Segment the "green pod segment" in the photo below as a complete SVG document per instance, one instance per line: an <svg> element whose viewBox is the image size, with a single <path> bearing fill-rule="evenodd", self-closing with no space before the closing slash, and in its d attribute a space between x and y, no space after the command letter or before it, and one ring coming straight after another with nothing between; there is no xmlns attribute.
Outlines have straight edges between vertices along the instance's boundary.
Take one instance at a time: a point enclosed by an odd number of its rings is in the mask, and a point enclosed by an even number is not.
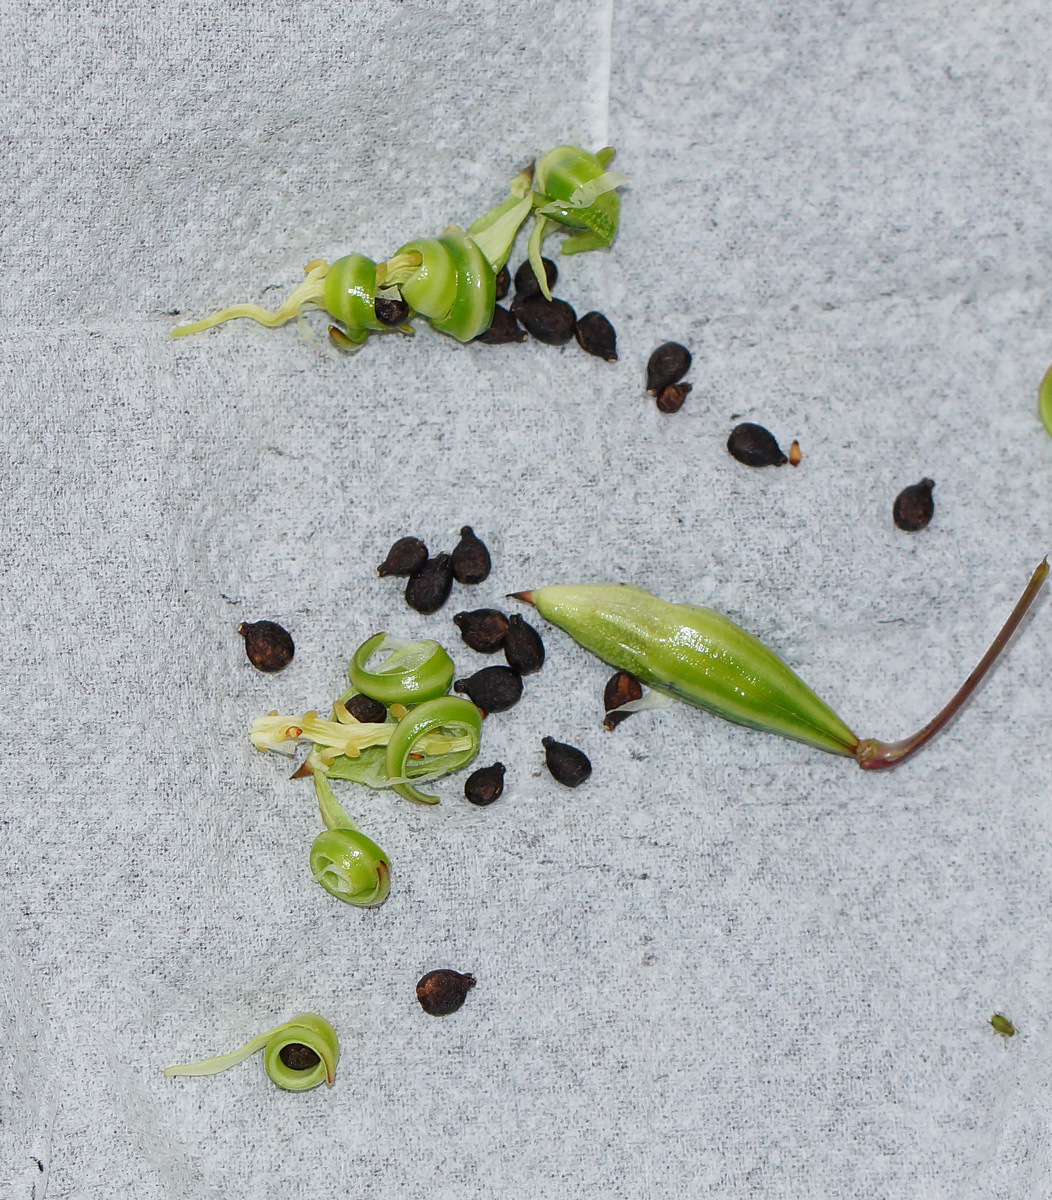
<svg viewBox="0 0 1052 1200"><path fill-rule="evenodd" d="M450 232L436 238L413 241L400 248L394 258L415 254L423 259L409 277L400 283L402 295L411 308L428 319L434 328L463 342L470 341L490 327L495 303L495 275L492 267L477 244L464 233Z"/></svg>
<svg viewBox="0 0 1052 1200"><path fill-rule="evenodd" d="M350 661L348 671L350 682L357 691L386 705L397 703L409 705L444 695L452 682L455 669L452 659L440 644L432 640L408 641L381 632L368 639L356 650ZM368 664L372 656L385 650L393 651L378 669L370 671Z"/></svg>
<svg viewBox="0 0 1052 1200"><path fill-rule="evenodd" d="M356 253L339 258L329 267L324 279L323 305L325 310L344 325L347 338L356 343L361 343L367 338L369 331L380 331L386 328L375 316L375 303L377 263L365 256Z"/></svg>
<svg viewBox="0 0 1052 1200"><path fill-rule="evenodd" d="M430 320L447 316L456 297L457 287L456 273L450 262L447 248L439 238L416 239L400 247L393 257L396 261L404 256L419 255L422 261L399 286L403 296L412 309Z"/></svg>
<svg viewBox="0 0 1052 1200"><path fill-rule="evenodd" d="M605 170L610 156L602 151L598 156L573 145L560 145L546 153L537 163L535 174L535 187L548 201L539 211L562 225L585 231L564 241L561 253L570 254L610 246L619 224L620 200L616 188L627 178Z"/></svg>
<svg viewBox="0 0 1052 1200"><path fill-rule="evenodd" d="M475 757L479 747L482 717L478 707L462 697L444 696L419 704L410 710L393 732L386 748L386 770L390 778L407 780L416 775L434 779L463 767ZM418 743L431 734L446 735L451 749L412 760ZM393 789L405 798L420 803L439 803L438 797L421 792L409 782L394 784Z"/></svg>
<svg viewBox="0 0 1052 1200"><path fill-rule="evenodd" d="M838 755L854 758L860 739L776 654L735 623L710 608L668 603L637 587L623 584L542 587L519 596L533 603L542 616L565 631L582 646L613 667L632 673L649 687L735 723L790 738Z"/></svg>
<svg viewBox="0 0 1052 1200"><path fill-rule="evenodd" d="M1038 414L1047 432L1052 436L1052 366L1050 366L1043 377L1039 387L1038 396Z"/></svg>
<svg viewBox="0 0 1052 1200"><path fill-rule="evenodd" d="M390 883L390 869L386 856L378 845L359 831L348 828L326 829L316 837L311 847L309 861L312 876L317 883L337 899L357 907L373 907L382 904L388 895Z"/></svg>

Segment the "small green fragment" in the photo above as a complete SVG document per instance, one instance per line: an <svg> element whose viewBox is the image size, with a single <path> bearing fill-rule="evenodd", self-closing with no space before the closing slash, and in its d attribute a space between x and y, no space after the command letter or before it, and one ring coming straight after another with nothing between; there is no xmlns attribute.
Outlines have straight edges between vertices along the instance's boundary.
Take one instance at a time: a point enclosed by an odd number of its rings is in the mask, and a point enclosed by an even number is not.
<svg viewBox="0 0 1052 1200"><path fill-rule="evenodd" d="M1038 396L1038 414L1047 432L1052 436L1052 365L1046 372L1039 387Z"/></svg>
<svg viewBox="0 0 1052 1200"><path fill-rule="evenodd" d="M996 1013L989 1018L989 1023L995 1032L1006 1039L1013 1037L1016 1033L1016 1027L1004 1014Z"/></svg>

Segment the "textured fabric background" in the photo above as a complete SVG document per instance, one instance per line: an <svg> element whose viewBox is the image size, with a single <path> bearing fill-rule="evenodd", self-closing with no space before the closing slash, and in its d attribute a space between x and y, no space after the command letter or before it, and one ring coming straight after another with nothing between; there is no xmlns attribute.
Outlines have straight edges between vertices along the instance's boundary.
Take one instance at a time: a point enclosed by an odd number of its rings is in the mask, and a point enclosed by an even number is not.
<svg viewBox="0 0 1052 1200"><path fill-rule="evenodd" d="M0 1190L21 1200L139 1197L730 1197L1045 1198L1052 1193L1049 732L1052 607L1043 600L999 670L939 742L899 771L869 778L847 762L674 707L601 730L602 666L549 628L548 663L515 710L487 721L481 761L509 765L505 799L474 810L451 778L436 810L344 786L339 797L393 861L392 896L378 911L345 909L309 881L305 855L319 824L310 788L246 743L252 716L328 704L354 647L376 629L445 640L465 674L481 661L456 639L450 615L547 582L621 579L723 610L775 647L862 735L902 736L927 720L975 663L1051 540L1052 444L1035 419L1035 386L1052 357L1049 28L1045 3L542 0L526 5L446 2L3 4L0 8L0 124L5 139L2 228L4 763L0 984ZM274 306L310 259L360 250L375 256L486 210L524 161L563 140L614 146L631 181L613 250L564 262L560 295L615 322L622 358L612 367L569 346L461 347L430 332L375 341L350 360L302 337L241 322L184 342L167 339L175 322L244 298ZM330 1017L343 1042L336 1087L293 1096L269 1086L258 1058L214 1079L162 1079L163 1066L225 1051L305 1008ZM447 550L469 521L491 546L494 575L426 619L374 570L392 539L410 531ZM678 416L660 415L641 387L647 354L669 337L693 347L692 393ZM805 454L798 470L749 471L723 449L736 419L758 419ZM294 665L270 678L248 666L235 627L263 616L283 621L298 641ZM435 1021L417 1007L414 980L437 965L475 972L479 984L457 1016ZM543 773L539 738L547 732L584 747L596 766L588 786L566 792ZM911 537L890 524L892 497L925 474L937 481L932 527ZM1006 1045L986 1025L998 1009L1020 1028Z"/></svg>

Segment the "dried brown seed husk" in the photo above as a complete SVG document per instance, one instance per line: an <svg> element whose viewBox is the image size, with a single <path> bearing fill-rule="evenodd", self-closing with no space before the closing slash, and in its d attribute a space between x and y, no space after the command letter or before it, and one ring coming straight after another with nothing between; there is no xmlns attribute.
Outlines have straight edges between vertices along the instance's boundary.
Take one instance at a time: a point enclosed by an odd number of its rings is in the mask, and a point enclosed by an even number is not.
<svg viewBox="0 0 1052 1200"><path fill-rule="evenodd" d="M545 750L545 760L547 768L557 782L568 787L576 787L583 783L590 776L592 769L590 761L582 751L575 747L558 741L550 737L546 737L541 740Z"/></svg>
<svg viewBox="0 0 1052 1200"><path fill-rule="evenodd" d="M609 362L617 361L616 333L610 321L602 314L593 310L577 320L575 331L575 335L580 346L588 353Z"/></svg>
<svg viewBox="0 0 1052 1200"><path fill-rule="evenodd" d="M381 702L358 692L343 703L350 715L360 722L374 724L383 723L387 717L387 709Z"/></svg>
<svg viewBox="0 0 1052 1200"><path fill-rule="evenodd" d="M236 631L243 637L247 656L252 665L261 671L269 673L280 671L289 665L293 659L295 650L292 637L283 627L271 621L262 621L253 623L241 623Z"/></svg>
<svg viewBox="0 0 1052 1200"><path fill-rule="evenodd" d="M449 597L452 588L453 574L451 555L444 553L440 553L427 561L421 569L411 576L406 586L405 597L407 604L415 610L425 615L437 611Z"/></svg>
<svg viewBox="0 0 1052 1200"><path fill-rule="evenodd" d="M787 457L781 450L776 440L769 430L757 424L746 422L736 426L729 435L727 446L729 453L738 461L751 467L780 466L788 461Z"/></svg>
<svg viewBox="0 0 1052 1200"><path fill-rule="evenodd" d="M525 299L534 295L541 295L540 287L532 266L527 259L517 270L514 279L514 284L517 298ZM541 261L544 268L549 291L553 289L558 277L558 270L555 263L550 259L542 257Z"/></svg>
<svg viewBox="0 0 1052 1200"><path fill-rule="evenodd" d="M788 459L789 465L794 466L798 466L802 459L802 452L798 440L794 439L789 450Z"/></svg>
<svg viewBox="0 0 1052 1200"><path fill-rule="evenodd" d="M532 337L548 345L564 345L574 337L577 322L574 310L568 303L560 299L546 300L539 292L525 299L517 297L512 306L512 313Z"/></svg>
<svg viewBox="0 0 1052 1200"><path fill-rule="evenodd" d="M460 973L447 969L440 969L427 972L416 984L416 993L419 1003L426 1013L435 1016L445 1016L457 1011L463 1004L469 991L477 985L473 975Z"/></svg>
<svg viewBox="0 0 1052 1200"><path fill-rule="evenodd" d="M926 528L934 515L934 505L932 491L935 485L933 480L925 478L918 483L905 488L896 498L893 507L893 519L897 527L907 532L915 532Z"/></svg>
<svg viewBox="0 0 1052 1200"><path fill-rule="evenodd" d="M463 640L471 649L481 653L494 653L502 647L508 627L508 618L497 609L482 609L473 611L457 613L452 619L459 629Z"/></svg>
<svg viewBox="0 0 1052 1200"><path fill-rule="evenodd" d="M498 302L508 294L511 284L510 272L506 264L496 273L495 282L495 298Z"/></svg>
<svg viewBox="0 0 1052 1200"><path fill-rule="evenodd" d="M464 790L466 800L477 806L486 806L496 801L502 794L504 786L505 768L502 763L498 762L491 766L477 769L467 779Z"/></svg>
<svg viewBox="0 0 1052 1200"><path fill-rule="evenodd" d="M668 414L675 413L682 407L687 394L691 391L693 385L688 382L671 384L662 390L656 400L656 405L661 412Z"/></svg>
<svg viewBox="0 0 1052 1200"><path fill-rule="evenodd" d="M612 730L623 721L633 713L620 713L615 711L625 704L642 698L642 687L639 680L633 675L624 671L619 671L610 677L605 687L603 698L606 713L603 726L608 730Z"/></svg>
<svg viewBox="0 0 1052 1200"><path fill-rule="evenodd" d="M456 692L466 694L477 707L489 713L497 713L508 710L518 702L522 694L522 680L517 672L506 666L489 666L481 669L468 678L456 681L453 686Z"/></svg>
<svg viewBox="0 0 1052 1200"><path fill-rule="evenodd" d="M461 584L472 585L484 581L490 573L491 561L489 553L483 542L479 539L470 526L464 526L461 530L461 538L452 554L452 569L454 578Z"/></svg>
<svg viewBox="0 0 1052 1200"><path fill-rule="evenodd" d="M395 542L390 549L384 561L377 569L377 574L381 576L410 576L420 570L428 561L428 551L426 545L420 539L413 537L403 537Z"/></svg>
<svg viewBox="0 0 1052 1200"><path fill-rule="evenodd" d="M669 385L679 382L689 371L692 361L691 353L681 343L667 342L658 347L652 354L648 362L646 387L649 392L656 397Z"/></svg>
<svg viewBox="0 0 1052 1200"><path fill-rule="evenodd" d="M298 1071L310 1070L320 1062L320 1056L310 1047L301 1043L292 1042L285 1045L279 1050L279 1057L282 1063L291 1070Z"/></svg>
<svg viewBox="0 0 1052 1200"><path fill-rule="evenodd" d="M521 675L525 675L538 671L544 663L545 654L543 642L538 632L516 613L508 618L508 625L504 643L505 656L509 666Z"/></svg>
<svg viewBox="0 0 1052 1200"><path fill-rule="evenodd" d="M520 326L514 315L501 305L496 303L490 327L474 340L489 345L521 343L527 341L527 334Z"/></svg>
<svg viewBox="0 0 1052 1200"><path fill-rule="evenodd" d="M400 296L377 296L374 301L374 312L377 319L383 324L390 327L396 327L402 325L408 320L410 308L407 302Z"/></svg>

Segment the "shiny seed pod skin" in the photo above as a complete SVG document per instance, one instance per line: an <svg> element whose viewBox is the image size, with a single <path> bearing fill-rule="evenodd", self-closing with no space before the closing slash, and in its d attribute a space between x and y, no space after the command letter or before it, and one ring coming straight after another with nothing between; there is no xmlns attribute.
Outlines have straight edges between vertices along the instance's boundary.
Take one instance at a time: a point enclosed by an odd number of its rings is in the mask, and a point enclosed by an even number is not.
<svg viewBox="0 0 1052 1200"><path fill-rule="evenodd" d="M681 344L670 342L661 345L652 354L648 362L646 388L656 398L670 385L679 382L689 371L692 361L691 353Z"/></svg>
<svg viewBox="0 0 1052 1200"><path fill-rule="evenodd" d="M437 611L447 600L451 592L454 577L451 556L445 553L441 553L427 561L423 567L409 578L405 591L405 598L408 605L416 611L426 615Z"/></svg>
<svg viewBox="0 0 1052 1200"><path fill-rule="evenodd" d="M903 531L916 532L926 528L934 515L934 505L932 491L935 485L933 480L925 478L918 483L903 489L896 498L893 505L893 519L896 526Z"/></svg>
<svg viewBox="0 0 1052 1200"><path fill-rule="evenodd" d="M482 669L465 679L456 681L453 686L454 691L464 694L480 709L488 713L498 713L512 708L521 698L523 687L521 678L517 672L506 666L491 666Z"/></svg>
<svg viewBox="0 0 1052 1200"><path fill-rule="evenodd" d="M243 623L239 625L237 631L244 639L246 653L249 660L256 669L266 673L274 673L287 667L293 659L295 650L292 636L281 626L271 620L252 623Z"/></svg>
<svg viewBox="0 0 1052 1200"><path fill-rule="evenodd" d="M453 618L453 622L459 628L462 639L469 647L477 652L487 654L494 653L502 648L508 628L508 617L496 609L481 609L473 611L457 613Z"/></svg>
<svg viewBox="0 0 1052 1200"><path fill-rule="evenodd" d="M553 778L562 785L573 788L577 787L588 779L592 771L590 760L582 751L575 747L558 741L550 737L546 737L541 740L545 751L545 763Z"/></svg>
<svg viewBox="0 0 1052 1200"><path fill-rule="evenodd" d="M755 423L745 422L736 426L728 437L727 448L732 457L745 465L752 467L780 466L785 464L788 459L769 430Z"/></svg>
<svg viewBox="0 0 1052 1200"><path fill-rule="evenodd" d="M511 283L510 272L506 264L496 273L495 282L495 299L498 301L506 297L510 289Z"/></svg>
<svg viewBox="0 0 1052 1200"><path fill-rule="evenodd" d="M377 567L377 574L382 577L391 576L408 577L422 569L427 562L429 557L427 547L420 539L413 537L403 537L395 542L390 549L384 561Z"/></svg>
<svg viewBox="0 0 1052 1200"><path fill-rule="evenodd" d="M630 716L632 712L622 713L615 711L628 703L641 699L643 694L640 681L628 671L617 671L609 679L604 690L603 699L605 712L604 727L610 732Z"/></svg>
<svg viewBox="0 0 1052 1200"><path fill-rule="evenodd" d="M401 297L395 297L377 296L374 302L374 312L377 319L381 324L387 327L399 327L409 319L410 308L407 302Z"/></svg>
<svg viewBox="0 0 1052 1200"><path fill-rule="evenodd" d="M283 1046L279 1052L279 1058L286 1067L294 1071L303 1071L312 1069L320 1063L320 1056L310 1047L298 1042L292 1042Z"/></svg>
<svg viewBox="0 0 1052 1200"><path fill-rule="evenodd" d="M512 313L532 337L545 344L559 346L567 343L574 338L577 322L575 312L569 304L558 298L548 301L539 293L525 299L517 298L512 305Z"/></svg>
<svg viewBox="0 0 1052 1200"><path fill-rule="evenodd" d="M687 395L692 389L693 385L688 382L671 384L664 388L655 401L657 407L662 413L671 414L677 412L681 409Z"/></svg>
<svg viewBox="0 0 1052 1200"><path fill-rule="evenodd" d="M532 296L541 295L539 283L528 259L520 265L515 274L514 283L517 298L526 299ZM558 270L556 265L552 260L542 257L541 261L544 267L549 290L553 289L558 277Z"/></svg>
<svg viewBox="0 0 1052 1200"><path fill-rule="evenodd" d="M362 693L357 693L344 702L344 706L350 715L360 722L370 724L381 724L387 719L387 710L384 704L377 700Z"/></svg>
<svg viewBox="0 0 1052 1200"><path fill-rule="evenodd" d="M503 793L505 773L504 763L498 762L489 767L479 768L470 775L465 784L464 790L465 798L475 806L487 806L495 802Z"/></svg>
<svg viewBox="0 0 1052 1200"><path fill-rule="evenodd" d="M593 310L577 320L575 334L578 343L585 352L613 363L618 360L616 344L616 333L610 321L602 314Z"/></svg>
<svg viewBox="0 0 1052 1200"><path fill-rule="evenodd" d="M489 328L475 339L476 342L488 345L518 344L527 341L527 333L519 324L514 315L507 309L497 303L494 307L493 318Z"/></svg>
<svg viewBox="0 0 1052 1200"><path fill-rule="evenodd" d="M461 537L451 556L451 561L453 576L457 582L466 585L473 585L483 582L489 575L491 568L491 558L485 545L475 534L471 526L465 525L461 530Z"/></svg>
<svg viewBox="0 0 1052 1200"><path fill-rule="evenodd" d="M539 671L544 662L545 654L543 642L538 632L517 614L513 614L508 619L507 631L504 640L504 652L508 665L521 676Z"/></svg>
<svg viewBox="0 0 1052 1200"><path fill-rule="evenodd" d="M462 1007L469 991L476 986L475 976L468 974L463 974L447 969L439 969L428 972L420 978L416 986L417 1000L427 1015L438 1016L448 1016Z"/></svg>

